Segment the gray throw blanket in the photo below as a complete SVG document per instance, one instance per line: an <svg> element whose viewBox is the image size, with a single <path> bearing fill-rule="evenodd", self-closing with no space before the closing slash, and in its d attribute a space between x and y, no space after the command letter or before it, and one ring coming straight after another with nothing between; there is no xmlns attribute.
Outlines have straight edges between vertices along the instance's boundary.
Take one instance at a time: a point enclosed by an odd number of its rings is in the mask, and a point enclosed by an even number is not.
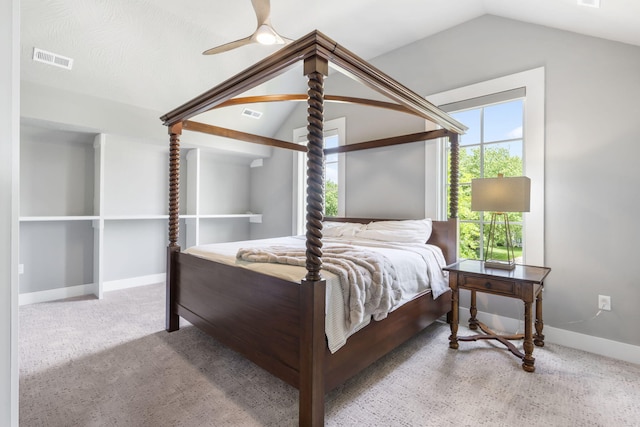
<svg viewBox="0 0 640 427"><path fill-rule="evenodd" d="M347 317L347 323L350 328L360 324L367 316L372 315L375 320L380 320L386 318L389 312L401 298L401 294L394 267L386 257L378 253L361 249L350 245L323 247L322 269L335 274L339 278L344 298ZM306 267L306 249L292 247L274 246L261 248L240 248L237 254L237 258L246 261L255 262L287 264Z"/></svg>

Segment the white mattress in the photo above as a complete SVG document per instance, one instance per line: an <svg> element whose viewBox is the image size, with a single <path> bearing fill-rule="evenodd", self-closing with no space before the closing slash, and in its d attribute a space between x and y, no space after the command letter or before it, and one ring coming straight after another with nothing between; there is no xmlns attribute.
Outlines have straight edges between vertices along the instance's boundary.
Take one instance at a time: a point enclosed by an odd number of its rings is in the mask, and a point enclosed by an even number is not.
<svg viewBox="0 0 640 427"><path fill-rule="evenodd" d="M335 244L350 244L383 254L394 265L401 289L401 298L391 311L430 289L435 299L448 289L448 280L441 268L446 264L441 250L437 246L422 244L399 244L367 240L337 239L323 239L323 246ZM226 264L248 269L296 283L300 283L307 273L304 267L281 264L249 262L236 259L236 254L240 248L253 248L273 246L305 247L305 236L292 236L277 238L202 245L189 248L184 252L203 258ZM357 326L349 328L345 319L345 304L339 277L323 270L322 275L327 280L326 295L326 313L325 328L330 351L333 353L345 344L348 337L372 321L370 316Z"/></svg>

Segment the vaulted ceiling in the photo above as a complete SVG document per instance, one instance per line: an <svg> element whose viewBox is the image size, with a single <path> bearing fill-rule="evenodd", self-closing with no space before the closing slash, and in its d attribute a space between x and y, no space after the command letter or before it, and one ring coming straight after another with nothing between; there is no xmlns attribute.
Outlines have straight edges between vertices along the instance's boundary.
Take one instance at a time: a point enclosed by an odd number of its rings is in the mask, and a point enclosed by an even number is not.
<svg viewBox="0 0 640 427"><path fill-rule="evenodd" d="M276 50L274 46L251 45L213 56L203 56L201 52L214 46L245 37L256 29L256 19L250 0L21 0L21 80L116 101L164 113L230 77ZM325 0L321 1L271 0L271 22L281 35L295 39L317 29L367 60L485 14L490 14L608 39L640 46L640 1L620 0L601 0L601 9L578 6L575 0ZM71 71L32 61L34 47L72 58L74 62ZM305 88L281 78L273 89L277 93L301 92Z"/></svg>

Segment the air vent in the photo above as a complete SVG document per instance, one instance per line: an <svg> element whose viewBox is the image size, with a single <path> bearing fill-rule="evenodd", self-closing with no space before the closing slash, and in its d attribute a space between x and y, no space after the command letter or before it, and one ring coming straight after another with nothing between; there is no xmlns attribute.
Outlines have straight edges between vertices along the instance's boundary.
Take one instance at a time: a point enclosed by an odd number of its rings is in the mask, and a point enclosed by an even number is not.
<svg viewBox="0 0 640 427"><path fill-rule="evenodd" d="M39 62L45 63L51 65L71 70L73 63L73 59L66 57L37 48L34 48L33 55L33 60Z"/></svg>
<svg viewBox="0 0 640 427"><path fill-rule="evenodd" d="M242 111L242 115L248 117L250 117L256 119L260 119L263 113L258 111L253 110L246 108L245 107Z"/></svg>

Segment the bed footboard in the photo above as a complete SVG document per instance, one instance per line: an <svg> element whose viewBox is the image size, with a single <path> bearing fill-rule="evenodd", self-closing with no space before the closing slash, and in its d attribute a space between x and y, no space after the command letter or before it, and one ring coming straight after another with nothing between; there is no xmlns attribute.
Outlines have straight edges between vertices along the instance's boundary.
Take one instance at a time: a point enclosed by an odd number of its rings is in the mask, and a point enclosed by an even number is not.
<svg viewBox="0 0 640 427"><path fill-rule="evenodd" d="M325 392L329 391L366 368L383 356L390 352L448 313L451 308L451 292L446 292L434 300L431 293L427 293L407 303L389 314L387 318L382 321L373 321L367 326L350 337L345 346L332 355L326 348L327 368L325 384Z"/></svg>
<svg viewBox="0 0 640 427"><path fill-rule="evenodd" d="M180 252L176 257L177 263L175 294L175 313L205 331L217 340L296 388L299 386L300 335L300 284L294 283L248 270L209 261Z"/></svg>

